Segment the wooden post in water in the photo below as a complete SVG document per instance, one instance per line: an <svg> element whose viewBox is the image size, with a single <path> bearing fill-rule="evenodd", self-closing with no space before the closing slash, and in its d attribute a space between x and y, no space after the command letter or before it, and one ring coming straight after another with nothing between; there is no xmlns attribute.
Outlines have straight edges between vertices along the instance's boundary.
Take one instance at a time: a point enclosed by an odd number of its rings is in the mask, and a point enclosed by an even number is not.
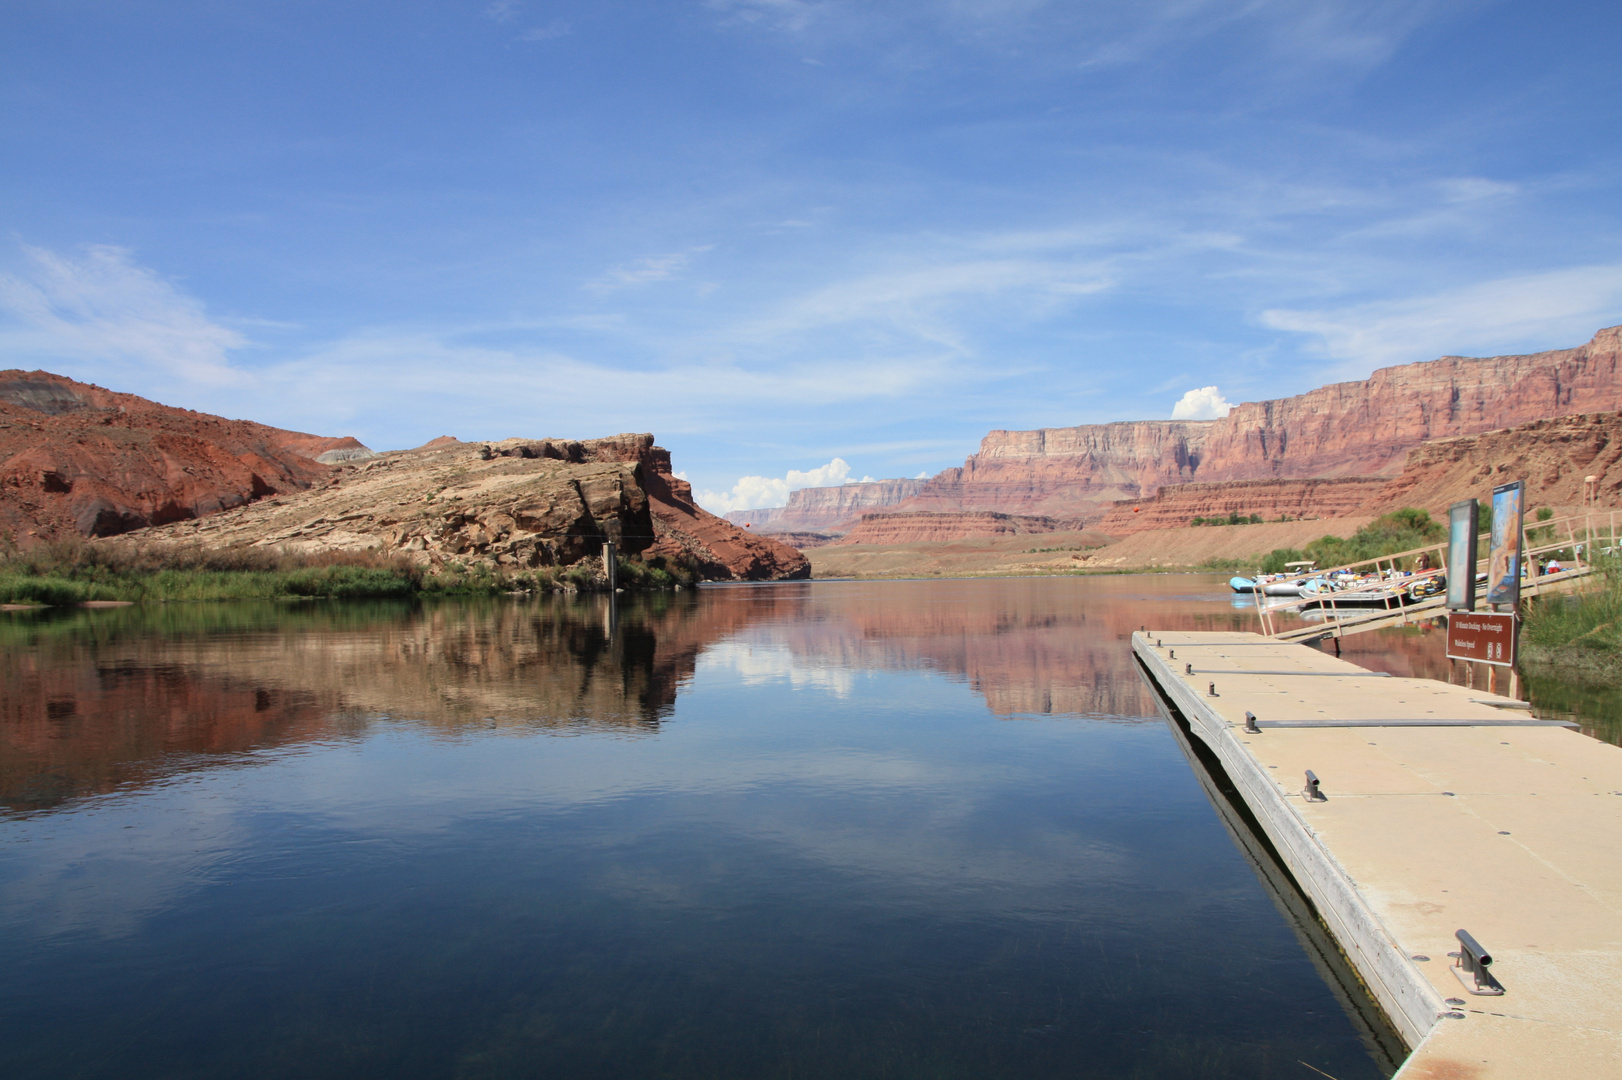
<svg viewBox="0 0 1622 1080"><path fill-rule="evenodd" d="M603 553L603 564L610 594L614 593L617 588L617 566L616 545L611 539L604 542Z"/></svg>

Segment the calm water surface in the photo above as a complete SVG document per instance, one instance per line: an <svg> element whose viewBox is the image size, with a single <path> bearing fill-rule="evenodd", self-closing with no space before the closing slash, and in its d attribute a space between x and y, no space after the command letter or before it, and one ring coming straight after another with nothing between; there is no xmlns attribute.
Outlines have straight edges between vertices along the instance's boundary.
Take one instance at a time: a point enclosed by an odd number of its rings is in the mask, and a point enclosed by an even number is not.
<svg viewBox="0 0 1622 1080"><path fill-rule="evenodd" d="M1383 1075L1368 1029L1340 997L1231 836L1135 672L1126 637L1135 628L1253 629L1217 578L1185 576L996 581L825 583L708 589L607 607L602 599L398 605L177 605L0 617L0 1075L11 1077L1216 1077L1365 1078ZM1360 662L1403 671L1431 655L1415 632L1360 644Z"/></svg>

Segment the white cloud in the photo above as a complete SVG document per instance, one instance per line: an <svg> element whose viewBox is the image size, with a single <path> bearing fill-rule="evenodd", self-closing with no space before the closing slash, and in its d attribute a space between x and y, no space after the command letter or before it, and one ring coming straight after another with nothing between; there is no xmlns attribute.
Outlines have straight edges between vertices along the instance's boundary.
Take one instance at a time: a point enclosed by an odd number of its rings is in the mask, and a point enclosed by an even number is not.
<svg viewBox="0 0 1622 1080"><path fill-rule="evenodd" d="M111 361L157 369L199 383L214 385L244 385L249 377L231 367L228 352L249 344L240 333L209 320L201 303L150 269L137 264L130 249L107 245L91 245L77 261L42 248L22 246L26 264L18 273L0 275L0 307L28 331L7 333L7 351L14 355L32 352L44 358L87 360L99 365Z"/></svg>
<svg viewBox="0 0 1622 1080"><path fill-rule="evenodd" d="M1596 328L1622 321L1622 263L1574 268L1491 281L1427 296L1319 310L1268 310L1261 319L1269 327L1317 337L1320 354L1345 362L1345 377L1361 377L1376 367L1424 360L1467 351L1472 355L1532 347L1543 349L1586 341Z"/></svg>
<svg viewBox="0 0 1622 1080"><path fill-rule="evenodd" d="M1171 415L1171 419L1198 420L1224 418L1233 407L1221 394L1215 385L1187 391L1174 406Z"/></svg>
<svg viewBox="0 0 1622 1080"><path fill-rule="evenodd" d="M765 508L786 505L791 491L808 487L840 486L848 481L850 465L836 456L827 464L807 471L791 470L781 479L754 475L741 477L728 492L703 491L696 494L697 503L714 513L723 514L735 510Z"/></svg>

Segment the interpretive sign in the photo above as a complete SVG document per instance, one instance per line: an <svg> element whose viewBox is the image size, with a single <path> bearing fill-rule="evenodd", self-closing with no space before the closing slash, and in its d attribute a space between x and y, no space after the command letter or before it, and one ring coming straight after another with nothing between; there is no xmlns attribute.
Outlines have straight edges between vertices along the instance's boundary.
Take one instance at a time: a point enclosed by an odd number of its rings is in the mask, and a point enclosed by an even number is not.
<svg viewBox="0 0 1622 1080"><path fill-rule="evenodd" d="M1477 552L1478 518L1478 501L1472 498L1451 505L1449 512L1449 540L1447 570L1447 607L1452 610L1470 611L1475 607L1476 589L1475 572Z"/></svg>
<svg viewBox="0 0 1622 1080"><path fill-rule="evenodd" d="M1516 618L1513 613L1455 612L1448 616L1447 639L1447 654L1449 658L1507 666L1513 666L1515 662L1517 633Z"/></svg>
<svg viewBox="0 0 1622 1080"><path fill-rule="evenodd" d="M1522 553L1523 499L1524 481L1518 481L1494 488L1492 499L1493 517L1488 562L1488 576L1486 600L1488 604L1517 605L1519 600Z"/></svg>

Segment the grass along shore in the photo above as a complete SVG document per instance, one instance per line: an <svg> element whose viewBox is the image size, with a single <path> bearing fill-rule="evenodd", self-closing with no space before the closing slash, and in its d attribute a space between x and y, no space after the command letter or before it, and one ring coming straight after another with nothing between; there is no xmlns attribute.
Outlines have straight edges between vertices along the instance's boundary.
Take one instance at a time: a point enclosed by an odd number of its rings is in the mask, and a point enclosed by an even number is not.
<svg viewBox="0 0 1622 1080"><path fill-rule="evenodd" d="M1575 594L1530 599L1524 606L1520 659L1523 667L1541 669L1591 685L1622 686L1622 561L1612 556L1599 564L1591 586Z"/></svg>
<svg viewBox="0 0 1622 1080"><path fill-rule="evenodd" d="M208 549L161 549L70 539L37 545L25 551L0 542L0 605L67 605L91 602L154 602L309 598L360 599L405 598L426 595L488 595L512 592L592 591L607 588L599 563L513 572L453 563L435 574L400 557L367 552L297 553L256 548ZM692 576L682 570L647 565L638 559L619 559L619 585L636 591L692 584Z"/></svg>

